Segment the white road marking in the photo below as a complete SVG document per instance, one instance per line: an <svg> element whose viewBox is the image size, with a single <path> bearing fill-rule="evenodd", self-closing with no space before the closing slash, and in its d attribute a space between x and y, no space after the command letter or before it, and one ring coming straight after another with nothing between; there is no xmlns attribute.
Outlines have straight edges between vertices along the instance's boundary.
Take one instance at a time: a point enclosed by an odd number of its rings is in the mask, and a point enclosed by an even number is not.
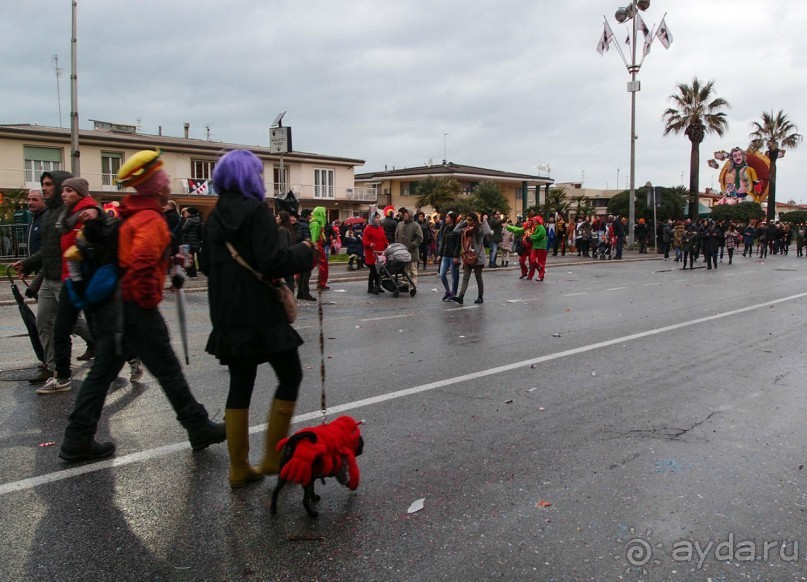
<svg viewBox="0 0 807 582"><path fill-rule="evenodd" d="M410 317L415 314L404 314L388 316L373 318L361 319L358 321L364 322L377 321L390 319Z"/></svg>
<svg viewBox="0 0 807 582"><path fill-rule="evenodd" d="M647 284L643 284L643 286L661 286L661 283L645 283Z"/></svg>
<svg viewBox="0 0 807 582"><path fill-rule="evenodd" d="M463 375L437 381L328 408L326 414L333 415L437 389L515 370L526 367L653 336L697 325L807 297L807 292L786 297L646 331L582 346L563 351ZM190 449L189 443L182 442L76 467L0 485L0 496L11 493L23 491L80 475L146 461ZM322 410L294 416L292 423L299 423L322 418ZM250 433L259 433L266 430L266 424L250 427Z"/></svg>
<svg viewBox="0 0 807 582"><path fill-rule="evenodd" d="M565 297L568 297L579 296L588 294L588 292L578 292L576 293L570 293L562 295Z"/></svg>
<svg viewBox="0 0 807 582"><path fill-rule="evenodd" d="M606 291L613 291L625 289L628 287L623 286L621 287L619 287L606 289Z"/></svg>

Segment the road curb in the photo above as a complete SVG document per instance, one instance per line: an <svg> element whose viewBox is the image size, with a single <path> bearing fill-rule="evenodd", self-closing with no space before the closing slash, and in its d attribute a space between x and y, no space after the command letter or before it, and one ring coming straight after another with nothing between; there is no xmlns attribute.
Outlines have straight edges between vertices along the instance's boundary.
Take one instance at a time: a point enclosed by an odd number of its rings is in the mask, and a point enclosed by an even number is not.
<svg viewBox="0 0 807 582"><path fill-rule="evenodd" d="M610 260L597 260L557 262L546 266L547 270L558 268L567 268L573 266L596 264L615 264L629 262L635 262L657 260L662 260L661 256L650 256L646 257L624 258L618 261ZM367 279L366 273L359 275L336 275L330 279L330 283L337 283L363 281ZM208 290L207 284L203 286L188 286L184 288L186 293L206 293ZM0 307L14 306L18 303L13 299L0 300ZM497 268L496 271L518 271L519 267L517 261L515 266ZM34 305L37 303L32 299L25 298L25 303L29 305ZM171 287L165 288L165 294L169 295ZM433 269L424 273L436 273ZM313 284L316 279L310 280ZM419 271L419 275L425 272Z"/></svg>

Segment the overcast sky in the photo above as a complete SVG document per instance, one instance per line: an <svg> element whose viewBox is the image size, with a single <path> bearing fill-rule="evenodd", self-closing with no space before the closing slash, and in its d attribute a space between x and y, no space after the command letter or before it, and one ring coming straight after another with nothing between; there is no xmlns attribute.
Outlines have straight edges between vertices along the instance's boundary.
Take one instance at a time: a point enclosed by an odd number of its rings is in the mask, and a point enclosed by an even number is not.
<svg viewBox="0 0 807 582"><path fill-rule="evenodd" d="M595 50L607 16L625 53L628 25L616 25L613 14L620 0L543 1L527 0L269 0L172 0L78 0L79 113L81 128L91 129L89 118L140 125L143 133L182 136L184 121L191 123L191 136L204 139L209 125L212 140L268 146L268 128L277 113L287 110L284 124L292 127L295 150L366 159L356 173L421 165L446 158L456 163L534 174L547 163L556 182L583 180L586 187L605 188L626 187L629 167L630 97L625 88L629 75L614 45L601 57ZM649 180L661 186L689 185L689 142L684 135L663 137L662 114L678 82L714 80L717 94L730 102L728 135L708 136L701 146L701 188L718 186L717 173L705 164L715 150L747 145L752 122L765 110L783 110L807 134L806 3L787 0L653 0L643 20L658 25L663 15L675 40L668 51L656 40L639 74L642 89L637 98L637 187ZM69 126L69 97L71 0L6 0L0 24L0 123L60 124L53 56L58 53L61 68L62 125ZM778 199L807 202L807 143L779 162Z"/></svg>

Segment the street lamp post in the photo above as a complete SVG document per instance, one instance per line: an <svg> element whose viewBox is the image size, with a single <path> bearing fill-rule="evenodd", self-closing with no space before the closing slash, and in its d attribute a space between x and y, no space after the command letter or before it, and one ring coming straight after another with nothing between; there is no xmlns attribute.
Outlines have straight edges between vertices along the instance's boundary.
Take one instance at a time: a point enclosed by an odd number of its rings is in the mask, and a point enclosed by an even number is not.
<svg viewBox="0 0 807 582"><path fill-rule="evenodd" d="M631 96L630 151L629 213L628 236L628 244L631 248L634 242L635 208L635 153L636 131L636 94L641 88L640 82L636 79L647 51L646 47L641 61L637 62L637 33L639 29L639 11L644 11L650 6L650 0L631 0L630 4L617 10L614 17L620 24L630 20L632 25L631 44L631 58L629 63L623 53L618 41L616 45L628 72L631 76L631 80L627 85L627 89Z"/></svg>
<svg viewBox="0 0 807 582"><path fill-rule="evenodd" d="M79 124L78 107L77 74L77 1L73 0L72 5L72 27L71 50L71 173L75 176L80 176Z"/></svg>

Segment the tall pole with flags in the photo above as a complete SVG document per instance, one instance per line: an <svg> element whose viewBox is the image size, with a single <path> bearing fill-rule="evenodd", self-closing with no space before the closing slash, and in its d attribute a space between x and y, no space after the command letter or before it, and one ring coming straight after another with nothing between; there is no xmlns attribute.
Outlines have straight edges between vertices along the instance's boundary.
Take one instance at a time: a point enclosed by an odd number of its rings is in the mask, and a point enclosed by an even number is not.
<svg viewBox="0 0 807 582"><path fill-rule="evenodd" d="M77 0L72 0L72 27L71 50L71 173L75 176L80 176L80 161L79 138L78 131L79 127L77 85Z"/></svg>
<svg viewBox="0 0 807 582"><path fill-rule="evenodd" d="M638 18L638 11L632 21L632 53L631 66L629 70L631 77L631 82L628 86L628 90L631 94L631 110L630 163L630 183L629 204L628 243L629 247L633 248L634 238L635 214L635 154L636 132L636 94L640 89L640 85L636 78L639 68L636 63L637 44L636 41ZM636 0L633 0L633 6L636 7Z"/></svg>
<svg viewBox="0 0 807 582"><path fill-rule="evenodd" d="M644 60L649 53L653 41L657 36L665 49L669 48L672 38L664 18L656 32L655 25L652 29L648 28L641 16L640 11L644 11L650 6L650 0L631 0L630 4L617 10L615 16L616 20L621 24L631 19L631 32L627 40L632 44L630 62L626 59L619 42L615 44L631 78L627 85L627 89L631 96L630 151L629 205L628 245L632 246L634 241L635 209L636 113L636 93L640 91L641 85L637 78L638 73ZM613 33L607 19L604 16L604 31L597 46L597 50L601 55L607 52L613 40ZM641 60L637 62L637 34L640 30L644 36L643 50Z"/></svg>

